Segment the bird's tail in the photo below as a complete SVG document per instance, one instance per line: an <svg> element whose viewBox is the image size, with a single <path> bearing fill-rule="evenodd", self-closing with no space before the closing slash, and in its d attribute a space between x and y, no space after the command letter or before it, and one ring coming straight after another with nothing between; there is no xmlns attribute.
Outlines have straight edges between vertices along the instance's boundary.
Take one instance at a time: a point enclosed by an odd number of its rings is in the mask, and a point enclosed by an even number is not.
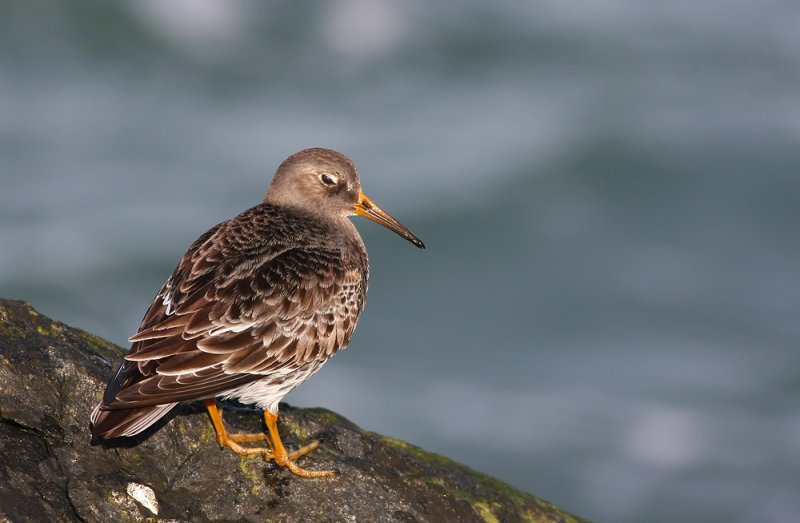
<svg viewBox="0 0 800 523"><path fill-rule="evenodd" d="M133 436L145 430L169 412L177 403L122 409L108 409L102 401L94 410L91 415L92 431L93 437L107 439L126 436Z"/></svg>

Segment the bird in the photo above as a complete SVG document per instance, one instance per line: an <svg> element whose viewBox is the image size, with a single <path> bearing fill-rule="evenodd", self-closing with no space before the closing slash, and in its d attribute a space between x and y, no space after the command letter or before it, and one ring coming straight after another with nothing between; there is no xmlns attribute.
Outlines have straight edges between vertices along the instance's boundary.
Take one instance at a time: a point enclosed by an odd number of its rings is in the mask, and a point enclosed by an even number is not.
<svg viewBox="0 0 800 523"><path fill-rule="evenodd" d="M100 442L140 434L180 403L203 400L221 446L241 455L260 455L300 477L313 478L334 476L335 471L303 469L296 460L319 447L318 440L290 453L285 447L278 432L279 404L284 396L315 373L334 354L348 345L365 304L369 275L368 253L362 239L349 217L363 216L397 233L420 249L426 248L421 239L362 193L358 169L346 155L330 149L312 148L296 152L280 164L261 203L211 228L191 245L148 308L136 333L129 340L132 345L90 417L93 441ZM218 400L233 399L262 409L266 432L249 434L227 432Z"/></svg>

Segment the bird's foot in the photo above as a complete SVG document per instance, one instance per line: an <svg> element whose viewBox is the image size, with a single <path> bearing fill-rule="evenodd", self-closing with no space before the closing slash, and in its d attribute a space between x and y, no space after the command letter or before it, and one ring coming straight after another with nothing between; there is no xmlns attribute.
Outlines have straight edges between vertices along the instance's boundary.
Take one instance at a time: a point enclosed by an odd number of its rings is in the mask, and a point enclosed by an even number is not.
<svg viewBox="0 0 800 523"><path fill-rule="evenodd" d="M331 470L311 470L305 469L296 464L296 460L301 457L311 452L319 447L319 441L314 441L309 444L299 449L288 454L284 451L283 455L279 454L273 454L269 456L265 456L265 461L273 460L279 466L285 467L297 476L308 478L314 478L331 477L335 476L335 472Z"/></svg>
<svg viewBox="0 0 800 523"><path fill-rule="evenodd" d="M289 469L295 475L306 478L316 478L331 477L335 476L335 472L331 470L310 470L300 467L295 460L313 451L319 447L319 442L315 440L309 444L293 452L288 453L285 448L280 437L277 427L278 414L264 410L264 419L270 436L273 452L269 459L274 460L275 464Z"/></svg>
<svg viewBox="0 0 800 523"><path fill-rule="evenodd" d="M269 445L270 443L266 434L262 433L248 433L230 434L226 432L221 436L218 432L217 439L221 448L227 447L241 456L257 455L262 454L267 462L272 458L272 451L271 447L252 447L241 445L241 443L249 443L261 441L265 441Z"/></svg>
<svg viewBox="0 0 800 523"><path fill-rule="evenodd" d="M229 438L219 443L221 447L227 447L240 456L263 455L267 461L272 458L272 449L265 447L250 447L242 445L230 438Z"/></svg>
<svg viewBox="0 0 800 523"><path fill-rule="evenodd" d="M314 478L331 477L335 475L334 471L327 470L319 471L305 469L296 464L296 460L308 454L319 447L319 441L314 441L289 454L285 448L281 440L277 427L278 414L264 411L264 418L269 434L263 433L251 433L229 434L224 426L221 413L214 399L207 399L205 403L212 421L220 447L227 447L240 456L262 455L265 461L274 461L276 465L287 468L295 475L307 478ZM242 445L242 443L251 443L265 441L267 446L261 446L251 447Z"/></svg>
<svg viewBox="0 0 800 523"><path fill-rule="evenodd" d="M218 408L214 399L207 399L205 403L215 430L217 442L221 448L227 447L241 456L256 455L260 454L266 457L272 454L271 443L266 433L251 433L229 434L225 428L220 410ZM265 441L269 447L249 447L241 445L241 443L253 443L251 442Z"/></svg>

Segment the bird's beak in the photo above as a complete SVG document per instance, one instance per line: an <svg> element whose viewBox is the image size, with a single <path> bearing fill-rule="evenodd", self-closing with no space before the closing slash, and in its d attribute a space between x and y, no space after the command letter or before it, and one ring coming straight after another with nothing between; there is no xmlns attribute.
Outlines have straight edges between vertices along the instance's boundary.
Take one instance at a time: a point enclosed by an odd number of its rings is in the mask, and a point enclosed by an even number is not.
<svg viewBox="0 0 800 523"><path fill-rule="evenodd" d="M420 249L425 249L424 243L407 228L375 204L363 193L359 193L359 200L354 206L354 212L358 215L365 217L381 225L390 229L412 243Z"/></svg>

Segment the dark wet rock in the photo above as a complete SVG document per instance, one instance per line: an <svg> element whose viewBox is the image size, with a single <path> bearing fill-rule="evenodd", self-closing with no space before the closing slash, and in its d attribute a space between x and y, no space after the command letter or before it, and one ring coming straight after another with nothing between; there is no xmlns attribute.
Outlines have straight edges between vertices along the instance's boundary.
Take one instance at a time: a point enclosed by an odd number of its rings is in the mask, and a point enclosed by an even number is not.
<svg viewBox="0 0 800 523"><path fill-rule="evenodd" d="M340 473L333 479L304 480L257 457L243 458L218 447L208 416L193 404L182 407L139 438L109 447L90 445L88 415L99 400L107 380L123 355L124 350L98 337L42 316L24 302L0 300L0 522L45 521L109 522L174 520L179 521L487 521L580 521L555 506L449 460L393 438L360 430L356 425L325 409L284 409L280 424L285 443L293 449L313 439L320 439L323 447L300 461L307 468L334 469ZM235 431L260 431L258 413L242 405L226 412L226 421Z"/></svg>

